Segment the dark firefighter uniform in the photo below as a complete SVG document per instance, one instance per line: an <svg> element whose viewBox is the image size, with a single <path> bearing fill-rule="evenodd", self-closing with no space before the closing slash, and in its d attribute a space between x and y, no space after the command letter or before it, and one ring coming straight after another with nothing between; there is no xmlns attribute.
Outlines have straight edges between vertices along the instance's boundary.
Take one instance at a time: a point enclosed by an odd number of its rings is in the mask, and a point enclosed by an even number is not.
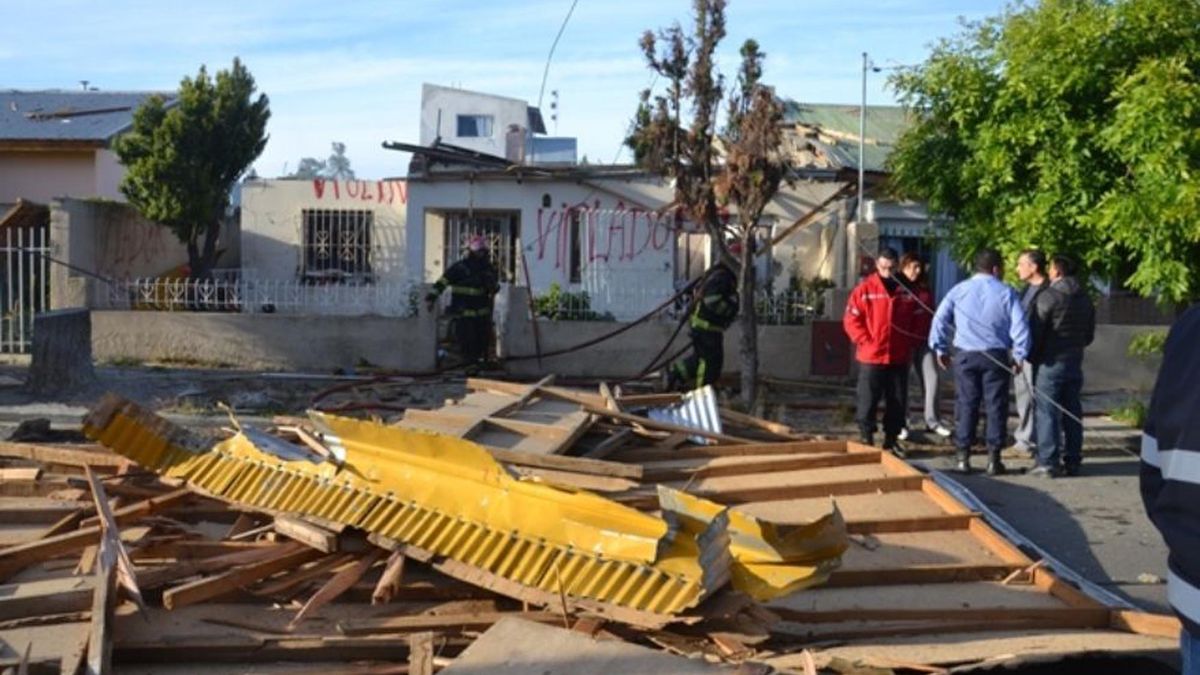
<svg viewBox="0 0 1200 675"><path fill-rule="evenodd" d="M471 252L448 268L425 299L431 306L448 286L452 294L449 313L452 317L453 330L465 363L472 365L481 364L487 356L492 324L492 300L499 287L497 272L488 257L486 248L477 249L472 248Z"/></svg>
<svg viewBox="0 0 1200 675"><path fill-rule="evenodd" d="M691 355L673 365L668 380L668 388L676 389L681 386L691 389L714 383L721 374L723 366L723 333L732 323L738 314L739 302L736 277L733 271L723 263L719 263L708 272L690 320Z"/></svg>

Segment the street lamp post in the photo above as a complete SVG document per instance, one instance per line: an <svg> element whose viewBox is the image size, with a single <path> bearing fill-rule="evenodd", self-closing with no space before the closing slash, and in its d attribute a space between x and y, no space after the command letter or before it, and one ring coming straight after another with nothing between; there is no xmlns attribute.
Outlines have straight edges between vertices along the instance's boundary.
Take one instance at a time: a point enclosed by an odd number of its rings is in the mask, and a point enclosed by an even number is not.
<svg viewBox="0 0 1200 675"><path fill-rule="evenodd" d="M862 57L861 98L859 129L858 175L857 194L857 200L855 220L861 224L863 218L864 192L865 169L864 171L865 157L866 105L867 101L867 73L869 66L868 52L863 51Z"/></svg>

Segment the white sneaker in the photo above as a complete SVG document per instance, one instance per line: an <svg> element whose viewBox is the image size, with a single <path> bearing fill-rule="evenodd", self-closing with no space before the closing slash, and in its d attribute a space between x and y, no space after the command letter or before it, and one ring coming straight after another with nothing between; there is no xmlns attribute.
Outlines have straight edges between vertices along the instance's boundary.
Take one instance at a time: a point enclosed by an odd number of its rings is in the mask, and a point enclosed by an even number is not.
<svg viewBox="0 0 1200 675"><path fill-rule="evenodd" d="M909 431L907 427L903 427L898 434L897 439L903 441L908 440L909 436Z"/></svg>
<svg viewBox="0 0 1200 675"><path fill-rule="evenodd" d="M935 434L944 438L949 438L952 434L951 430L940 422L929 428Z"/></svg>

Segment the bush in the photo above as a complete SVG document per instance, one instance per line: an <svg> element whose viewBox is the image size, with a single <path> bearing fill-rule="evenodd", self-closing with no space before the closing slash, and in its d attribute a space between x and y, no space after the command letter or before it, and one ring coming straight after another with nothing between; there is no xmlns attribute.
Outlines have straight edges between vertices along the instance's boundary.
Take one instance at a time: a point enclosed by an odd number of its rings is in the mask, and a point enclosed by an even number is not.
<svg viewBox="0 0 1200 675"><path fill-rule="evenodd" d="M1149 358L1162 355L1164 348L1167 335L1167 331L1162 330L1137 334L1131 341L1128 348L1128 354L1133 357L1144 358Z"/></svg>
<svg viewBox="0 0 1200 675"><path fill-rule="evenodd" d="M1137 400L1133 400L1115 409L1110 412L1110 417L1116 421L1127 425L1133 428L1140 429L1144 426L1146 420L1148 409L1144 402Z"/></svg>
<svg viewBox="0 0 1200 675"><path fill-rule="evenodd" d="M544 317L553 320L608 321L616 320L610 313L601 314L591 310L589 294L585 291L576 292L564 291L558 283L554 282L550 286L546 294L534 297L534 308L537 316Z"/></svg>

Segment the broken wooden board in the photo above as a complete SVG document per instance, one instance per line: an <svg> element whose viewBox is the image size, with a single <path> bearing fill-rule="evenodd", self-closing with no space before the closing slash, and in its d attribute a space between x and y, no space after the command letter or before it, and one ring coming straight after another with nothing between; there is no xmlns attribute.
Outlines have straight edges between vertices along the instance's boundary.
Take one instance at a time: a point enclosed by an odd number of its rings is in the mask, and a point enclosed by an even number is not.
<svg viewBox="0 0 1200 675"><path fill-rule="evenodd" d="M623 642L600 641L579 632L509 617L501 619L460 654L451 665L441 671L447 675L524 675L528 673L539 673L543 675L608 675L612 673L654 673L658 675L700 675L731 671L699 661L691 660Z"/></svg>

